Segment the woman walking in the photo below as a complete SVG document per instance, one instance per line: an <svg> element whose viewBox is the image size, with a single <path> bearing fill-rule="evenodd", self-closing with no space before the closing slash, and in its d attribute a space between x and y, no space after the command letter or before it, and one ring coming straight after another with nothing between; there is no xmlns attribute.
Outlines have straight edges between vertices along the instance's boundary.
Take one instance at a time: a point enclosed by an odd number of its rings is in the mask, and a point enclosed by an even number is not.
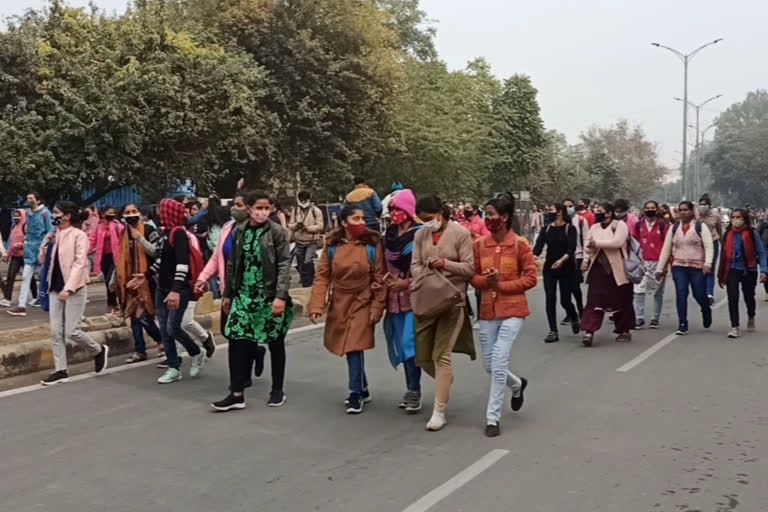
<svg viewBox="0 0 768 512"><path fill-rule="evenodd" d="M672 273L676 291L676 302L679 324L676 335L687 335L689 330L688 317L688 297L690 289L701 309L704 329L708 329L712 322L712 309L707 295L705 274L710 272L713 259L713 243L709 228L703 223L694 221L694 205L689 201L682 201L678 209L679 221L668 230L656 272L657 279L663 277L668 262L672 259Z"/></svg>
<svg viewBox="0 0 768 512"><path fill-rule="evenodd" d="M709 195L705 193L700 197L697 209L697 219L708 227L712 238L713 248L713 253L712 268L709 273L705 273L706 292L711 307L714 303L715 279L715 268L720 252L720 241L723 235L723 223L719 208L713 208L711 199Z"/></svg>
<svg viewBox="0 0 768 512"><path fill-rule="evenodd" d="M642 251L645 273L642 281L634 286L634 304L636 319L636 329L642 329L645 325L645 308L646 298L649 294L654 296L654 311L649 325L651 329L658 329L660 317L662 312L665 283L665 276L660 280L656 280L656 270L669 225L660 215L659 206L656 201L650 200L644 206L644 216L637 222L633 236L637 239Z"/></svg>
<svg viewBox="0 0 768 512"><path fill-rule="evenodd" d="M373 349L375 344L374 333L375 325L382 319L388 292L384 285L385 263L379 233L366 227L365 212L358 206L346 205L339 216L341 226L328 235L314 283L309 306L310 320L317 324L327 307L324 340L325 348L335 355L346 356L349 376L349 396L346 401L346 412L351 415L363 412L364 404L371 401L365 369L364 351Z"/></svg>
<svg viewBox="0 0 768 512"><path fill-rule="evenodd" d="M540 256L546 246L546 256L543 269L543 276L546 301L546 309L550 333L544 338L545 343L553 343L559 341L558 327L556 313L557 291L559 287L561 305L565 310L574 334L578 334L581 329L580 319L583 313L575 308L572 302L572 287L577 281L576 273L578 270L576 266L575 252L577 247L577 229L572 225L570 217L565 207L559 203L552 206L550 210L550 216L554 217L554 221L543 229L536 242L533 252L536 257Z"/></svg>
<svg viewBox="0 0 768 512"><path fill-rule="evenodd" d="M107 291L107 313L114 313L118 310L117 294L109 287L112 279L116 261L120 251L120 242L124 229L123 225L117 220L116 209L108 206L103 212L103 219L90 234L90 252L93 256L93 272L97 275L102 273Z"/></svg>
<svg viewBox="0 0 768 512"><path fill-rule="evenodd" d="M510 388L512 392L511 408L518 412L523 404L527 380L512 373L509 369L509 360L512 347L520 332L525 318L530 314L525 292L537 285L537 269L533 253L528 242L516 234L511 228L515 203L499 197L486 204L486 224L492 236L474 242L475 275L471 281L474 287L484 292L480 312L480 340L486 372L491 376L489 397L486 415L485 436L492 437L500 436L500 422L506 388Z"/></svg>
<svg viewBox="0 0 768 512"><path fill-rule="evenodd" d="M149 269L157 251L155 244L160 238L156 230L142 221L140 210L136 204L127 204L122 211L127 228L122 232L116 268L116 287L122 308L123 318L130 319L135 345L135 353L125 361L130 364L147 360L147 351L144 336L144 330L157 343L162 345L162 338L158 327L155 322L155 308L154 303L155 281L142 279Z"/></svg>
<svg viewBox="0 0 768 512"><path fill-rule="evenodd" d="M449 220L451 211L436 196L421 198L417 204L416 213L425 226L415 236L411 270L414 280L426 281L430 274L444 276L440 290L442 297L435 297L433 286L419 286L415 282L411 298L420 304L433 304L438 301L445 302L448 306L439 311L428 314L421 314L416 310L415 324L416 330L416 363L436 381L433 413L425 428L430 431L440 431L447 423L445 414L453 381L452 352L467 353L473 361L476 357L471 325L466 308L467 285L474 275L474 258L471 234L465 229Z"/></svg>
<svg viewBox="0 0 768 512"><path fill-rule="evenodd" d="M416 200L411 190L405 189L399 191L391 200L389 207L391 223L385 234L384 249L387 267L385 282L388 290L387 303L387 311L384 321L384 332L386 337L390 362L396 369L401 363L404 369L406 384L406 392L398 406L407 413L415 413L421 410L421 369L416 365L415 320L410 301L411 266L415 234L421 229L421 225L415 223Z"/></svg>
<svg viewBox="0 0 768 512"><path fill-rule="evenodd" d="M9 249L4 256L3 260L8 263L7 275L3 292L4 298L0 303L0 307L10 308L11 305L15 281L19 273L23 272L24 264L24 244L26 229L27 212L23 209L18 209L13 211L13 218L14 226L10 234ZM30 288L33 297L37 298L37 288L36 283L33 279Z"/></svg>
<svg viewBox="0 0 768 512"><path fill-rule="evenodd" d="M587 273L586 281L588 285L587 302L582 325L585 332L583 339L584 346L592 346L595 333L601 328L605 312L613 313L615 325L616 342L631 342L631 330L635 325L635 315L633 305L633 285L629 282L624 268L629 230L627 223L614 219L614 206L610 203L603 203L598 205L595 211L595 224L590 228L582 270Z"/></svg>
<svg viewBox="0 0 768 512"><path fill-rule="evenodd" d="M247 193L245 202L249 216L247 221L233 226L231 233L235 240L227 263L226 279L222 309L228 316L224 332L229 341L230 394L221 401L213 403L212 407L219 411L245 408L244 390L251 385L251 374L255 361L261 359L263 365L264 345L269 346L271 360L272 386L267 402L268 407L279 407L285 403L284 382L286 361L285 338L293 318L293 310L289 294L290 282L290 246L281 225L268 220L272 206L271 198L265 193L254 191Z"/></svg>
<svg viewBox="0 0 768 512"><path fill-rule="evenodd" d="M66 347L68 343L82 345L94 359L95 373L100 373L107 367L109 347L97 343L79 328L85 310L87 298L87 285L89 281L88 237L79 227L85 217L77 205L68 201L61 201L54 207L52 223L57 227L56 231L48 236L41 249L41 263L48 246L47 239L54 237L53 256L48 275L50 305L49 303L50 328L53 339L53 351L55 371L40 383L47 386L68 382L68 373Z"/></svg>
<svg viewBox="0 0 768 512"><path fill-rule="evenodd" d="M739 292L740 287L743 294L747 310L747 331L755 331L756 304L755 291L757 286L758 274L761 283L768 282L768 262L766 258L766 249L757 231L753 228L750 216L746 210L738 208L731 211L730 224L724 235L718 277L720 286L726 288L727 292L731 329L727 337L735 339L740 337Z"/></svg>

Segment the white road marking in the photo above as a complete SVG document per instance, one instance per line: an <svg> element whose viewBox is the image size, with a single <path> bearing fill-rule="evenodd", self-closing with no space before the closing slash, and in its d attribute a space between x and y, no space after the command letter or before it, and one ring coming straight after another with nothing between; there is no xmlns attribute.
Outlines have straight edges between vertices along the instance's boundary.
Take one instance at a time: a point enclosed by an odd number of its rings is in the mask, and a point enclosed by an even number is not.
<svg viewBox="0 0 768 512"><path fill-rule="evenodd" d="M403 512L426 512L438 503L481 474L505 456L510 453L508 450L496 449L490 452L468 467L406 508Z"/></svg>
<svg viewBox="0 0 768 512"><path fill-rule="evenodd" d="M670 334L630 361L616 370L618 373L626 373L648 359L657 352L659 351L680 336L674 334ZM714 305L712 309L714 310L718 309L727 304L727 299L724 299Z"/></svg>
<svg viewBox="0 0 768 512"><path fill-rule="evenodd" d="M158 364L159 360L157 358L137 363L122 365L108 368L98 375L91 372L75 376L69 378L70 383L107 375ZM0 399L46 388L41 383L0 392ZM324 323L320 323L289 330L287 335L297 334L322 328L326 325ZM216 344L217 350L228 350L228 343ZM186 352L179 354L182 356L189 356ZM56 386L65 386L68 384L59 384Z"/></svg>

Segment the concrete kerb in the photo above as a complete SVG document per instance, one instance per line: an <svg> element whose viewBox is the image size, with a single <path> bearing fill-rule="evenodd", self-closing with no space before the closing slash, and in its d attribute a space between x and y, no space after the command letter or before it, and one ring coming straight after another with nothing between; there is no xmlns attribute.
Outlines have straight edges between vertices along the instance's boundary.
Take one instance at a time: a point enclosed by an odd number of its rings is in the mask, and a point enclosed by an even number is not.
<svg viewBox="0 0 768 512"><path fill-rule="evenodd" d="M50 331L47 325L37 326L0 332L0 379L11 377L53 368L53 360L50 337ZM89 332L96 342L110 346L110 355L120 355L132 353L134 349L134 339L130 328L121 317L113 315L105 315L96 317L87 318L82 325L83 330ZM214 301L209 292L198 302L196 310L196 319L205 329L210 330L215 334L220 334L220 301ZM291 290L291 297L297 314L304 314L311 292L308 288ZM86 362L90 357L79 347L68 347L68 358L71 363Z"/></svg>

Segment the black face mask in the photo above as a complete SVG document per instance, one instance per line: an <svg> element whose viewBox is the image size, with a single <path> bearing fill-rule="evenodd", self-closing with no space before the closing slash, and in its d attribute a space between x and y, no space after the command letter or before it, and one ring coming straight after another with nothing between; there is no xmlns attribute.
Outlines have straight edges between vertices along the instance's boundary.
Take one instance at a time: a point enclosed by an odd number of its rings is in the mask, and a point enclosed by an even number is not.
<svg viewBox="0 0 768 512"><path fill-rule="evenodd" d="M603 211L603 213L595 213L595 221L598 223L603 223L606 219L606 215Z"/></svg>
<svg viewBox="0 0 768 512"><path fill-rule="evenodd" d="M550 224L556 221L557 215L556 213L555 213L548 212L544 214L544 221L546 224Z"/></svg>
<svg viewBox="0 0 768 512"><path fill-rule="evenodd" d="M115 215L105 215L105 220L108 222L114 221L115 219Z"/></svg>
<svg viewBox="0 0 768 512"><path fill-rule="evenodd" d="M51 220L53 226L58 226L60 225L62 221L62 217L60 216L56 217L56 216L52 218L52 222Z"/></svg>
<svg viewBox="0 0 768 512"><path fill-rule="evenodd" d="M465 210L464 213L464 217L467 219L471 219L475 214L474 212L469 210Z"/></svg>
<svg viewBox="0 0 768 512"><path fill-rule="evenodd" d="M127 224L131 226L135 226L139 224L140 216L138 215L134 215L130 216L125 216L124 219L126 223Z"/></svg>
<svg viewBox="0 0 768 512"><path fill-rule="evenodd" d="M657 215L657 210L646 210L645 212L645 216L648 218L655 218Z"/></svg>

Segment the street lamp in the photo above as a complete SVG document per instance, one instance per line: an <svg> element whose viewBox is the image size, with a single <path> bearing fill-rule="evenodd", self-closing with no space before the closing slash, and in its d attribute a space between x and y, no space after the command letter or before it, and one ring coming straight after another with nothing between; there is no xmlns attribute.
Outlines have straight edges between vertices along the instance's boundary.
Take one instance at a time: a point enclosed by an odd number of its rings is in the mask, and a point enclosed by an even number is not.
<svg viewBox="0 0 768 512"><path fill-rule="evenodd" d="M688 65L694 56L706 47L721 42L723 38L719 38L697 48L688 54L685 54L673 48L657 43L650 43L654 46L668 50L675 54L683 63L684 69L683 128L683 139L682 143L683 151L682 173L681 178L682 194L685 199L685 172L687 156L687 127L688 123L687 119L688 95Z"/></svg>
<svg viewBox="0 0 768 512"><path fill-rule="evenodd" d="M695 145L696 151L696 160L694 164L694 181L692 189L693 196L695 196L702 191L696 189L701 187L701 170L700 163L701 157L699 149L700 149L700 112L701 108L710 102L722 97L722 93L709 98L698 105L688 100L687 104L695 109L696 113L696 123L695 127L696 133L696 141ZM686 101L676 96L674 99L681 102L686 103Z"/></svg>

